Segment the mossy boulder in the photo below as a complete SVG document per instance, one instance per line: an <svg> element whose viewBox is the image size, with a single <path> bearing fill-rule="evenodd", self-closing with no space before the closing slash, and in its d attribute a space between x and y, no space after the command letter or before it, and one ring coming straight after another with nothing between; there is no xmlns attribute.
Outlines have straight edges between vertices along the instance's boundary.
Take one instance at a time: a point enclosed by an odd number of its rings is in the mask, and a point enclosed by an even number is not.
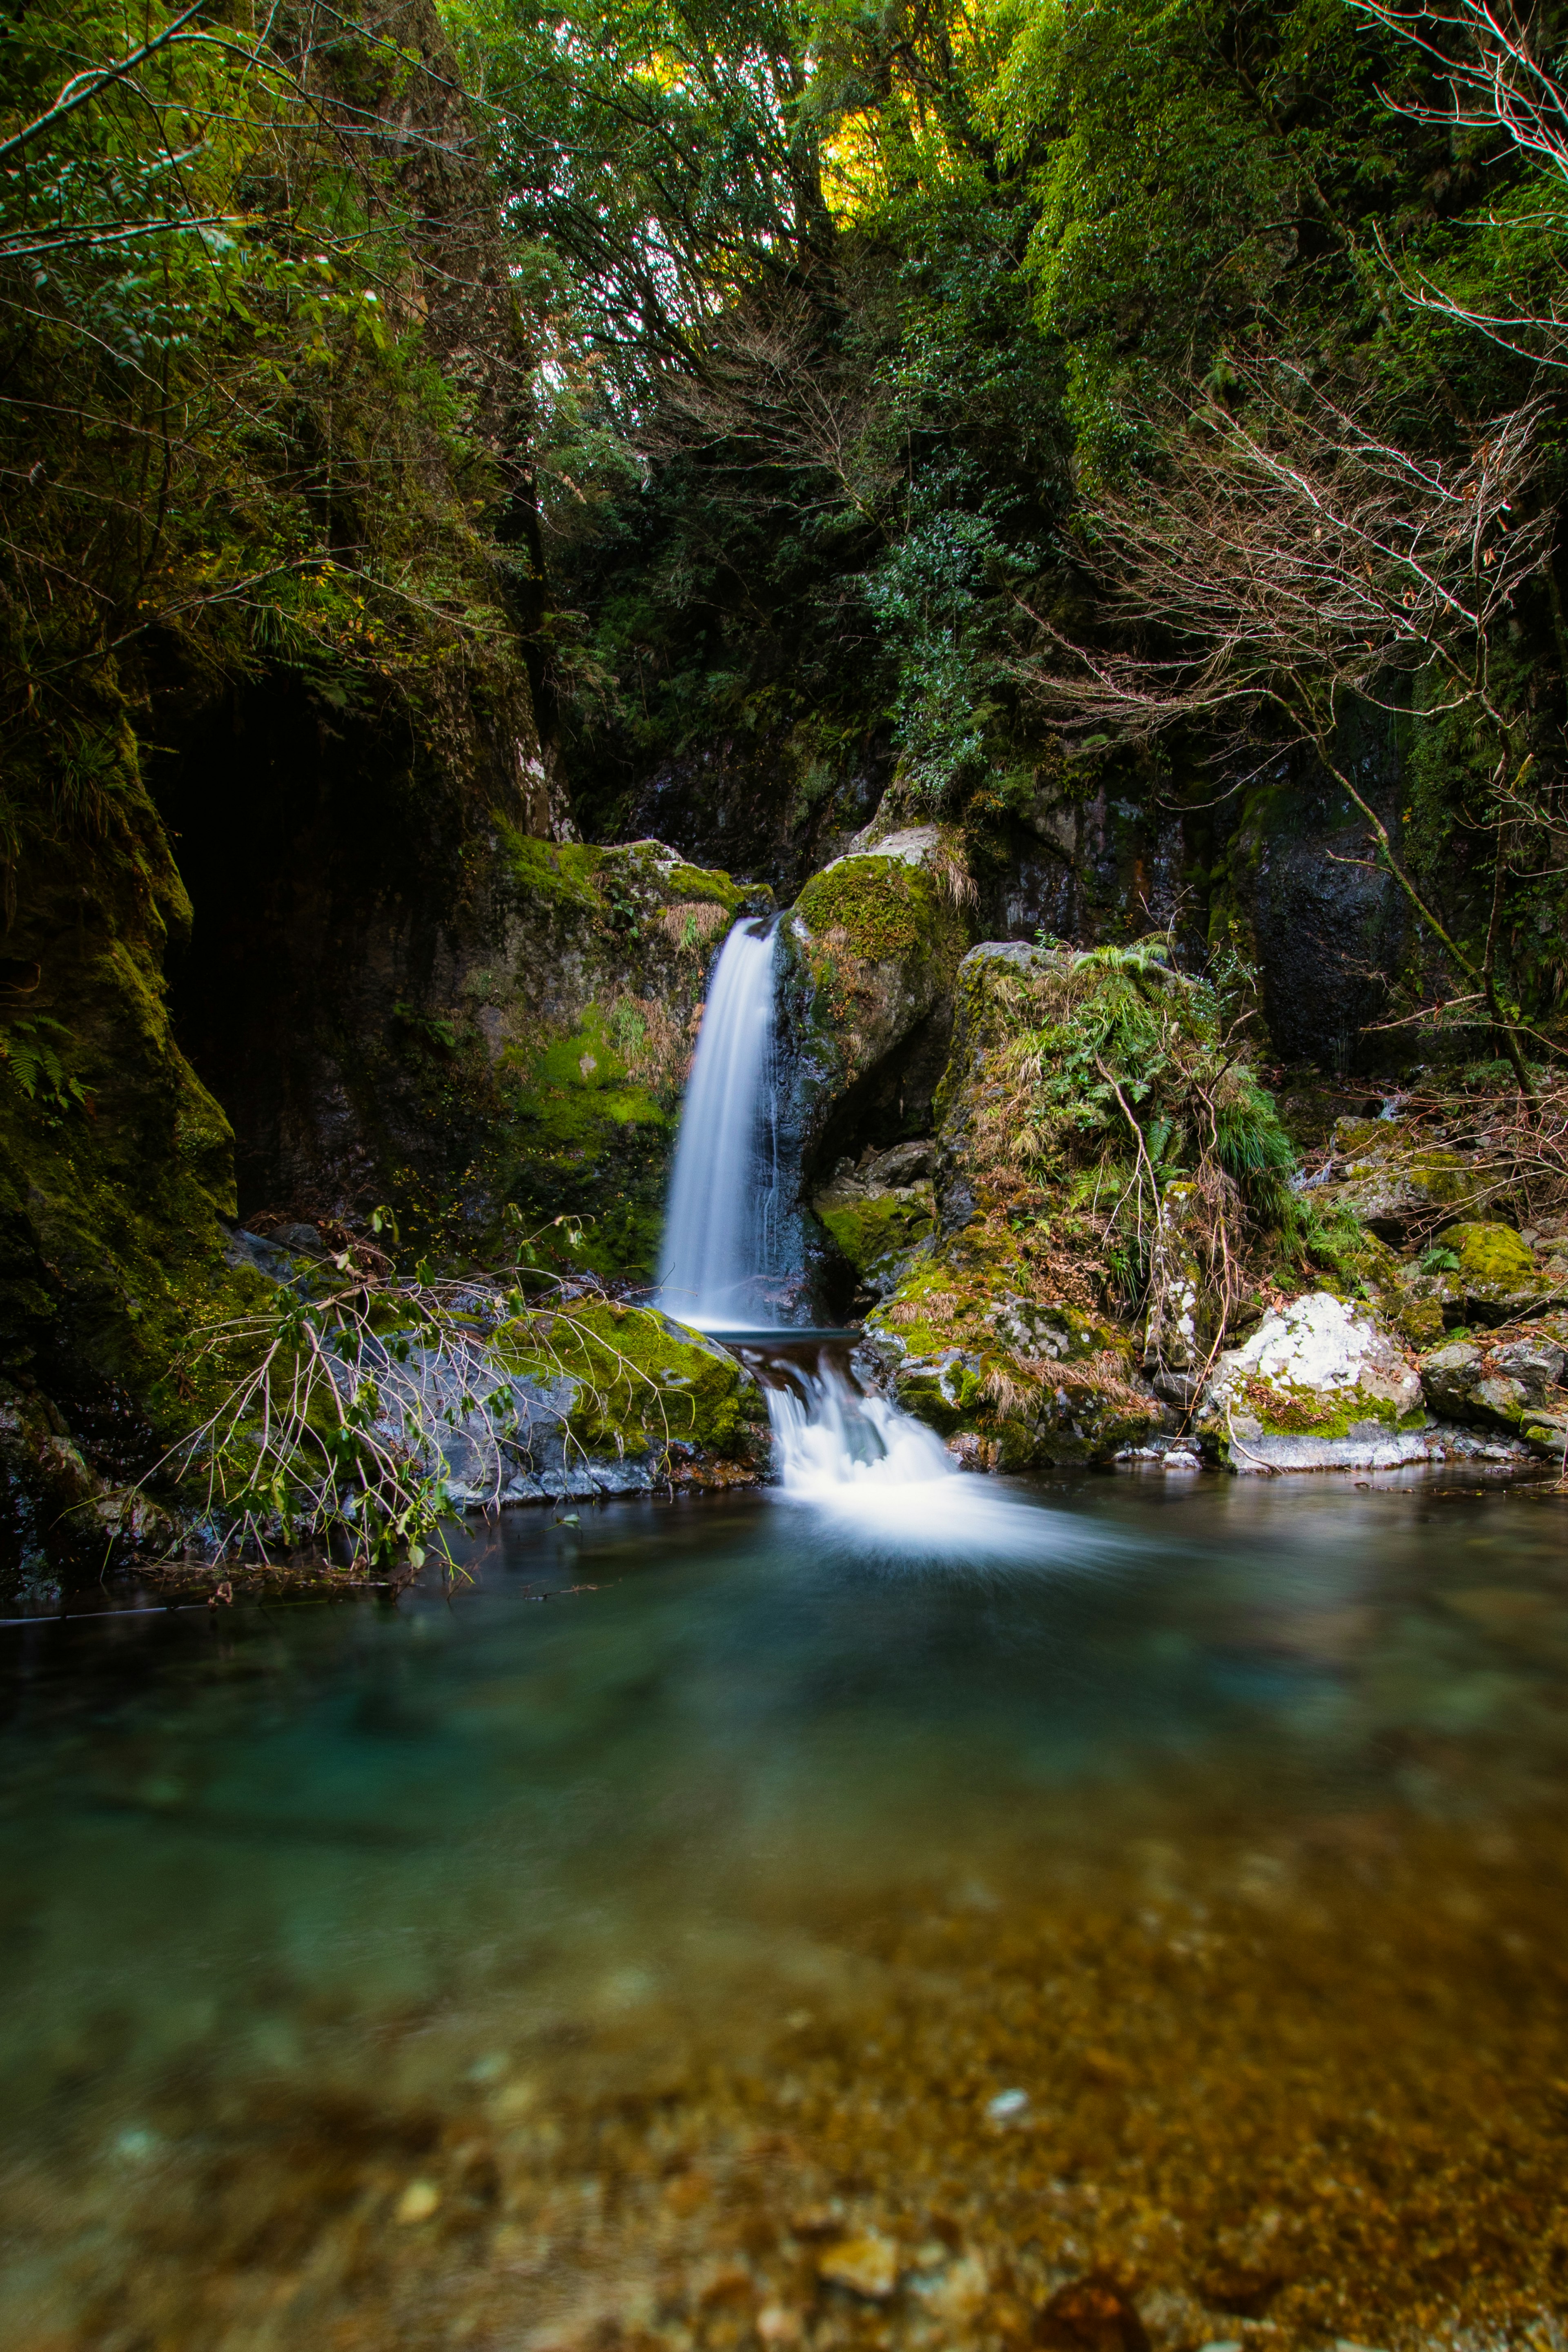
<svg viewBox="0 0 1568 2352"><path fill-rule="evenodd" d="M1133 1336L1079 1304L1041 1295L1032 1268L1001 1236L963 1234L919 1256L895 1293L867 1318L866 1344L887 1374L899 1404L943 1435L967 1459L1007 1470L1110 1461L1163 1425L1163 1409L1140 1374Z"/></svg>
<svg viewBox="0 0 1568 2352"><path fill-rule="evenodd" d="M1442 1248L1452 1251L1458 1256L1458 1275L1466 1288L1483 1287L1505 1292L1528 1290L1539 1286L1539 1271L1534 1255L1510 1225L1491 1222L1468 1222L1445 1227L1440 1238Z"/></svg>
<svg viewBox="0 0 1568 2352"><path fill-rule="evenodd" d="M1471 1159L1466 1154L1432 1142L1394 1119L1341 1119L1334 1127L1331 1184L1319 1194L1319 1205L1326 1212L1341 1208L1384 1241L1395 1243L1478 1206L1484 1188Z"/></svg>
<svg viewBox="0 0 1568 2352"><path fill-rule="evenodd" d="M1420 1376L1405 1349L1373 1314L1325 1291L1307 1295L1268 1315L1246 1344L1221 1354L1200 1398L1195 1427L1206 1448L1228 1466L1244 1472L1386 1466L1426 1457L1426 1416Z"/></svg>
<svg viewBox="0 0 1568 2352"><path fill-rule="evenodd" d="M1445 1261L1438 1273L1448 1324L1491 1325L1510 1321L1544 1306L1558 1291L1545 1265L1511 1225L1491 1221L1468 1221L1443 1229L1428 1259Z"/></svg>
<svg viewBox="0 0 1568 2352"><path fill-rule="evenodd" d="M780 984L789 1047L787 1123L791 1149L808 1175L871 1143L881 1147L929 1132L932 1098L947 1058L953 983L970 937L963 873L932 826L893 836L874 853L842 857L808 881L784 929Z"/></svg>
<svg viewBox="0 0 1568 2352"><path fill-rule="evenodd" d="M470 1507L644 1493L677 1484L719 1486L754 1482L768 1467L769 1440L766 1409L753 1377L715 1343L650 1309L632 1307L605 1296L578 1296L498 1324L478 1360L463 1362L412 1349L423 1410L412 1428L388 1406L387 1434L423 1450L429 1470L442 1469L452 1502Z"/></svg>
<svg viewBox="0 0 1568 2352"><path fill-rule="evenodd" d="M916 1246L934 1229L934 1198L929 1176L930 1146L912 1142L879 1154L867 1152L858 1167L844 1162L829 1185L815 1195L810 1205L844 1259L853 1267L863 1286L890 1290Z"/></svg>
<svg viewBox="0 0 1568 2352"><path fill-rule="evenodd" d="M768 1420L756 1382L721 1346L658 1312L606 1301L574 1305L552 1320L550 1359L538 1368L571 1381L576 1389L566 1421L572 1436L589 1456L641 1461L655 1470L668 1459L703 1465L726 1463L755 1471L767 1466Z"/></svg>

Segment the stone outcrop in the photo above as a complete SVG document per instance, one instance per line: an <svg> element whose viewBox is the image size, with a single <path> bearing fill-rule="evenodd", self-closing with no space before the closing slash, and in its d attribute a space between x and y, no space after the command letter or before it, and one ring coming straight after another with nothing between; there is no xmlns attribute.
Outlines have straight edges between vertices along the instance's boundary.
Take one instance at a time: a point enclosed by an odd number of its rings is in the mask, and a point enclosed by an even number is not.
<svg viewBox="0 0 1568 2352"><path fill-rule="evenodd" d="M999 1062L1016 1017L1019 983L1051 961L1051 952L1017 943L985 943L966 955L958 973L952 1054L938 1096L934 1173L935 1230L918 1248L903 1277L867 1320L867 1342L901 1406L939 1431L966 1463L1008 1469L1110 1461L1165 1426L1166 1409L1142 1374L1136 1335L1102 1311L1082 1275L1072 1286L1071 1254L1043 1244L1012 1219L1027 1187L993 1152L987 1118L1005 1081Z"/></svg>
<svg viewBox="0 0 1568 2352"><path fill-rule="evenodd" d="M1206 1448L1234 1468L1269 1470L1390 1466L1428 1456L1421 1378L1407 1351L1372 1316L1327 1292L1316 1291L1270 1314L1247 1342L1220 1355L1200 1399L1195 1427Z"/></svg>
<svg viewBox="0 0 1568 2352"><path fill-rule="evenodd" d="M1568 1362L1568 1317L1563 1317L1559 1332L1541 1324L1510 1335L1492 1345L1482 1339L1447 1341L1421 1357L1419 1370L1424 1395L1432 1412L1450 1422L1500 1431L1523 1439L1537 1452L1560 1457L1568 1447L1568 1390L1562 1385Z"/></svg>
<svg viewBox="0 0 1568 2352"><path fill-rule="evenodd" d="M837 1249L872 1295L888 1295L896 1286L916 1246L934 1229L934 1199L930 1172L934 1150L929 1141L913 1140L879 1152L868 1146L858 1163L842 1161L829 1183L814 1196L810 1205Z"/></svg>
<svg viewBox="0 0 1568 2352"><path fill-rule="evenodd" d="M1397 1119L1343 1118L1336 1123L1319 1204L1325 1209L1342 1208L1381 1239L1395 1244L1475 1212L1485 1191L1470 1155L1415 1137Z"/></svg>
<svg viewBox="0 0 1568 2352"><path fill-rule="evenodd" d="M879 1148L930 1134L933 1098L948 1059L954 979L969 940L963 866L944 849L935 826L893 835L873 851L840 857L810 879L784 926L781 999L790 1059L785 1119L791 1148L808 1180L871 1144Z"/></svg>

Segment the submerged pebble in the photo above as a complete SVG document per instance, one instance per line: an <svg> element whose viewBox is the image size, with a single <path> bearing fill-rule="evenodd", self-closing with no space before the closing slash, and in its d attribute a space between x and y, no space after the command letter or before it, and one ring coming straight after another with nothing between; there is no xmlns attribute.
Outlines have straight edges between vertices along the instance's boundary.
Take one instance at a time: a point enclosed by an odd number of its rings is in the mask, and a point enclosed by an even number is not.
<svg viewBox="0 0 1568 2352"><path fill-rule="evenodd" d="M899 2278L899 2248L881 2237L869 2235L842 2242L830 2248L817 2259L817 2275L827 2284L839 2285L868 2300L885 2300L894 2293Z"/></svg>
<svg viewBox="0 0 1568 2352"><path fill-rule="evenodd" d="M396 2210L396 2221L403 2226L417 2225L432 2218L441 2204L441 2193L437 2185L429 2180L421 2179L409 2182L402 2193Z"/></svg>

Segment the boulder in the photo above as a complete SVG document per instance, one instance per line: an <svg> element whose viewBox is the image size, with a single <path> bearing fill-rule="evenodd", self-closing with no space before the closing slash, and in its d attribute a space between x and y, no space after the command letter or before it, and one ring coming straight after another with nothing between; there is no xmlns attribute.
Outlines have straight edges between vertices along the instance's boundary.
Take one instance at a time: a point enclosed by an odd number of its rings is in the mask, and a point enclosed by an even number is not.
<svg viewBox="0 0 1568 2352"><path fill-rule="evenodd" d="M1165 1410L1139 1369L1132 1335L1079 1305L1040 1293L1037 1275L1003 1234L971 1231L923 1247L893 1295L867 1319L866 1342L902 1408L937 1430L965 1462L1009 1470L1110 1462L1165 1426Z"/></svg>
<svg viewBox="0 0 1568 2352"><path fill-rule="evenodd" d="M931 1145L914 1143L869 1158L862 1171L843 1165L830 1184L812 1199L812 1209L864 1285L884 1295L894 1288L914 1248L933 1228L934 1197L929 1179L898 1181L901 1170L930 1165Z"/></svg>
<svg viewBox="0 0 1568 2352"><path fill-rule="evenodd" d="M786 1150L808 1173L830 1166L870 1134L889 1147L929 1131L932 1097L947 1058L954 978L971 936L961 894L962 872L942 850L935 826L892 836L871 852L842 857L809 879L781 934L780 989L787 1052L783 1122Z"/></svg>
<svg viewBox="0 0 1568 2352"><path fill-rule="evenodd" d="M1462 1304L1464 1319L1470 1324L1494 1325L1513 1320L1547 1302L1553 1294L1551 1278L1534 1253L1511 1226L1497 1222L1465 1222L1446 1228L1438 1237L1437 1250L1458 1258L1458 1266L1447 1271L1446 1281Z"/></svg>
<svg viewBox="0 0 1568 2352"><path fill-rule="evenodd" d="M1384 1241L1399 1243L1444 1216L1462 1215L1479 1206L1483 1190L1472 1160L1462 1153L1420 1139L1397 1119L1341 1119L1334 1127L1329 1183L1320 1196L1324 1210L1342 1207Z"/></svg>
<svg viewBox="0 0 1568 2352"><path fill-rule="evenodd" d="M1245 1344L1221 1355L1200 1399L1195 1428L1206 1447L1238 1471L1386 1467L1428 1456L1421 1377L1403 1346L1369 1312L1326 1292L1305 1295L1270 1315Z"/></svg>
<svg viewBox="0 0 1568 2352"><path fill-rule="evenodd" d="M466 1363L416 1346L397 1357L398 1371L384 1381L379 1425L386 1434L426 1452L438 1451L450 1499L459 1507L639 1493L672 1484L727 1486L761 1477L770 1460L765 1408L754 1378L719 1343L653 1310L592 1297L499 1324Z"/></svg>
<svg viewBox="0 0 1568 2352"><path fill-rule="evenodd" d="M1422 1356L1419 1370L1424 1394L1433 1412L1461 1424L1501 1430L1522 1438L1537 1451L1558 1454L1568 1443L1568 1394L1560 1387L1568 1360L1568 1351L1548 1331L1528 1330L1494 1348L1480 1340L1453 1340Z"/></svg>

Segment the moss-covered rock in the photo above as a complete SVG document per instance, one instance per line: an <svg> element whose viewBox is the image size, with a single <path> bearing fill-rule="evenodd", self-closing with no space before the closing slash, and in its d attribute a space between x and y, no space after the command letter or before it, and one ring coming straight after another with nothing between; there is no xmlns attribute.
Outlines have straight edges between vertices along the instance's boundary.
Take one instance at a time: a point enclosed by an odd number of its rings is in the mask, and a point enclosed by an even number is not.
<svg viewBox="0 0 1568 2352"><path fill-rule="evenodd" d="M933 1093L946 1061L953 982L970 937L961 875L933 826L893 837L876 854L843 857L810 880L784 927L780 986L793 1055L786 1121L803 1167L832 1167L845 1152L928 1133Z"/></svg>
<svg viewBox="0 0 1568 2352"><path fill-rule="evenodd" d="M1332 1182L1317 1196L1323 1211L1343 1210L1381 1238L1396 1244L1477 1206L1484 1188L1469 1156L1434 1143L1393 1119L1341 1119L1333 1131Z"/></svg>
<svg viewBox="0 0 1568 2352"><path fill-rule="evenodd" d="M1483 1287L1502 1292L1529 1290L1540 1286L1536 1256L1511 1226L1496 1222L1468 1222L1447 1226L1441 1235L1442 1246L1458 1255L1458 1275L1466 1288Z"/></svg>
<svg viewBox="0 0 1568 2352"><path fill-rule="evenodd" d="M934 1226L934 1199L929 1180L905 1186L868 1187L849 1178L838 1180L813 1198L812 1208L830 1234L836 1247L865 1283L874 1283L897 1269Z"/></svg>
<svg viewBox="0 0 1568 2352"><path fill-rule="evenodd" d="M1244 1471L1383 1466L1426 1457L1422 1380L1405 1350L1372 1315L1324 1291L1305 1295L1268 1316L1245 1345L1221 1354L1203 1391L1195 1426L1207 1449L1231 1467Z"/></svg>
<svg viewBox="0 0 1568 2352"><path fill-rule="evenodd" d="M517 1368L545 1379L564 1378L574 1385L565 1427L590 1461L640 1462L655 1475L670 1461L704 1467L724 1463L755 1474L767 1465L767 1416L754 1379L720 1345L657 1312L606 1300L575 1304L540 1333L537 1322L530 1328L529 1342L545 1335L552 1343L548 1358L523 1350Z"/></svg>
<svg viewBox="0 0 1568 2352"><path fill-rule="evenodd" d="M900 1404L965 1451L978 1445L985 1461L1006 1470L1109 1461L1163 1425L1163 1409L1140 1374L1135 1336L1080 1305L1042 1293L1037 1273L1001 1233L970 1231L946 1239L918 1257L895 1293L867 1318L866 1343L885 1370Z"/></svg>

